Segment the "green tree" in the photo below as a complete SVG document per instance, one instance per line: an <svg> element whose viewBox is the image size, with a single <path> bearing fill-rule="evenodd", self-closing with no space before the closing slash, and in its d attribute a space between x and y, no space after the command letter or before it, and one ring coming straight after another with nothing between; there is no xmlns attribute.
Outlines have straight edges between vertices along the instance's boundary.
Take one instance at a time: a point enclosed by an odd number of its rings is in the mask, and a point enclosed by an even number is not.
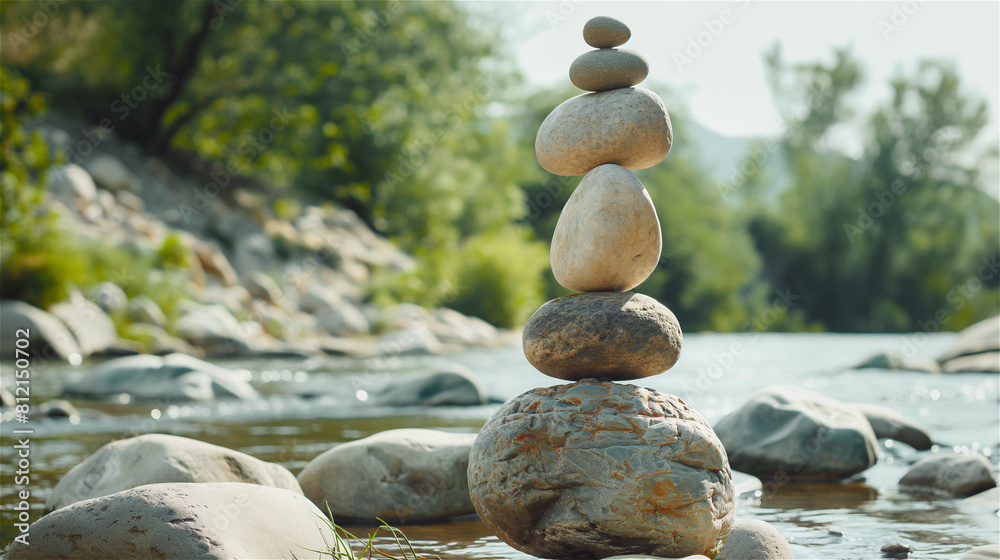
<svg viewBox="0 0 1000 560"><path fill-rule="evenodd" d="M838 51L832 64L787 65L775 50L768 58L778 99L786 99L785 107L805 107L802 118L786 117L787 132L781 144L793 166L793 182L775 207L759 206L747 224L764 262L765 278L774 286L802 294L801 307L807 318L836 331L906 331L936 328L959 328L997 312L998 274L983 263L994 262L1000 248L1000 213L997 202L978 186L978 164L965 161L966 151L986 122L985 105L964 93L954 69L942 63L921 62L915 75L892 80L893 98L869 118L866 153L857 161L827 149L829 130L849 117L849 94L862 80L857 65L846 51Z"/></svg>

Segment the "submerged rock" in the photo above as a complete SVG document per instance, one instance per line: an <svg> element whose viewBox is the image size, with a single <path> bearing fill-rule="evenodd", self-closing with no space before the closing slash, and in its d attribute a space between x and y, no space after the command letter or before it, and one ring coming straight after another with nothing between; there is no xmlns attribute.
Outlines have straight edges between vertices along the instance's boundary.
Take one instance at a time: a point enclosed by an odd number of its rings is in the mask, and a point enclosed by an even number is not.
<svg viewBox="0 0 1000 560"><path fill-rule="evenodd" d="M476 436L472 434L460 434L421 429L399 429L385 431L363 439L340 445L316 457L304 467L298 478L305 495L325 512L329 511L335 520L371 522L377 517L390 522L430 522L475 513L469 494L467 474L470 447Z"/></svg>
<svg viewBox="0 0 1000 560"><path fill-rule="evenodd" d="M7 551L5 560L106 560L110 558L154 558L166 560L289 559L321 558L325 556L305 549L326 550L333 544L330 530L323 521L321 511L302 495L288 490L252 484L226 482L222 483L168 483L147 485L100 497L75 503L44 516L30 526L30 546L15 542Z"/></svg>
<svg viewBox="0 0 1000 560"><path fill-rule="evenodd" d="M938 454L922 459L914 464L900 480L899 485L922 488L945 492L961 496L970 496L997 486L997 481L994 476L992 466L986 457L976 454L972 455L956 454Z"/></svg>
<svg viewBox="0 0 1000 560"><path fill-rule="evenodd" d="M370 392L373 404L389 406L475 406L489 403L489 398L471 370L458 365L452 365L443 368L439 371L421 373L417 375L388 383L383 388Z"/></svg>
<svg viewBox="0 0 1000 560"><path fill-rule="evenodd" d="M630 385L589 380L571 384L531 390L506 402L480 431L469 459L469 482L472 499L483 522L508 544L526 553L545 558L598 558L619 554L649 554L668 557L718 553L733 521L734 491L725 451L710 427L699 414L676 397Z"/></svg>
<svg viewBox="0 0 1000 560"><path fill-rule="evenodd" d="M259 397L258 393L237 373L187 355L175 353L164 356L141 355L118 358L104 363L64 386L63 394L89 398L109 397L125 393L136 399L162 399L178 401L209 401L218 398L250 399Z"/></svg>
<svg viewBox="0 0 1000 560"><path fill-rule="evenodd" d="M240 482L286 489L301 494L301 490L294 476L283 466L262 461L244 453L192 439L164 434L146 434L137 437L111 442L74 467L59 480L45 504L46 511L52 511L80 501L102 496L149 484L175 482Z"/></svg>
<svg viewBox="0 0 1000 560"><path fill-rule="evenodd" d="M892 410L882 406L863 404L854 404L854 408L864 415L869 422L877 439L888 438L905 443L917 450L927 450L931 448L932 442L929 431L918 423Z"/></svg>
<svg viewBox="0 0 1000 560"><path fill-rule="evenodd" d="M767 479L800 478L845 478L862 471L876 463L878 444L870 423L860 412L838 401L795 386L784 385L769 387L759 392L737 410L721 419L714 428L725 447L732 468Z"/></svg>
<svg viewBox="0 0 1000 560"><path fill-rule="evenodd" d="M937 362L928 359L910 358L891 352L882 352L876 354L859 364L855 366L855 369L863 369L872 368L896 370L919 371L930 373L940 373L941 369Z"/></svg>

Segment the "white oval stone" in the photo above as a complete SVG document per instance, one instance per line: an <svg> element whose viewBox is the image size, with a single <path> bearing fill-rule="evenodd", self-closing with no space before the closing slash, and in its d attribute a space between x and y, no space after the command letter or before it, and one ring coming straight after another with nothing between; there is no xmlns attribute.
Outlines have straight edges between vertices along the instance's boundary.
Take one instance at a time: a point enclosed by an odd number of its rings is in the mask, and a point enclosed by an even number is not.
<svg viewBox="0 0 1000 560"><path fill-rule="evenodd" d="M551 268L556 279L563 287L575 291L628 291L643 282L652 272L658 263L662 246L660 227L654 206L644 186L632 172L618 165L606 164L596 168L586 175L569 198L557 222L552 241L550 255Z"/></svg>
<svg viewBox="0 0 1000 560"><path fill-rule="evenodd" d="M672 141L672 129L669 117L661 99L654 93L642 88L620 88L601 92L585 94L569 99L554 109L541 124L536 137L536 156L542 167L551 173L564 176L583 175L599 165L613 163L632 170L648 168L662 161L668 154Z"/></svg>

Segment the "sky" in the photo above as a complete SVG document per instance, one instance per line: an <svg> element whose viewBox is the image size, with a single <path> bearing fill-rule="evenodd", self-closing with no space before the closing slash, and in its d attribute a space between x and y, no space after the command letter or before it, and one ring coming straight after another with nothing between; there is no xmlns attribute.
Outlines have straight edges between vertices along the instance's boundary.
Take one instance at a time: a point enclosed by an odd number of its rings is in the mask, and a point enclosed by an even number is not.
<svg viewBox="0 0 1000 560"><path fill-rule="evenodd" d="M782 124L768 86L762 53L780 42L785 59L792 62L832 61L834 48L848 47L862 65L866 82L851 100L861 116L889 99L888 79L900 73L913 74L921 57L945 60L955 64L967 91L987 101L991 120L980 144L995 143L1000 133L997 123L1000 93L1000 2L934 2L913 0L893 2L767 2L740 0L719 2L611 1L562 0L534 2L507 2L491 7L504 19L508 49L529 84L547 87L569 84L568 69L574 58L591 49L581 38L585 21L600 14L614 17L629 25L633 37L623 48L635 49L648 59L651 69L645 84L664 84L680 95L694 120L725 136L776 136ZM834 143L851 155L859 155L862 146L859 128L846 132Z"/></svg>

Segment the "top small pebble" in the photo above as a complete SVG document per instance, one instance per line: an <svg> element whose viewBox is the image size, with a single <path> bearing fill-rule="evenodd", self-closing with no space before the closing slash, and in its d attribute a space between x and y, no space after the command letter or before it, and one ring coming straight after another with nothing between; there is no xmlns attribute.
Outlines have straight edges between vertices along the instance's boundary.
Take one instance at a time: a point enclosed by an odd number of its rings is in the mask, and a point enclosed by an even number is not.
<svg viewBox="0 0 1000 560"><path fill-rule="evenodd" d="M622 22L614 18L603 16L599 16L591 19L586 23L583 29L584 40L591 46L597 48L613 48L622 45L630 39L631 33L628 27Z"/></svg>

